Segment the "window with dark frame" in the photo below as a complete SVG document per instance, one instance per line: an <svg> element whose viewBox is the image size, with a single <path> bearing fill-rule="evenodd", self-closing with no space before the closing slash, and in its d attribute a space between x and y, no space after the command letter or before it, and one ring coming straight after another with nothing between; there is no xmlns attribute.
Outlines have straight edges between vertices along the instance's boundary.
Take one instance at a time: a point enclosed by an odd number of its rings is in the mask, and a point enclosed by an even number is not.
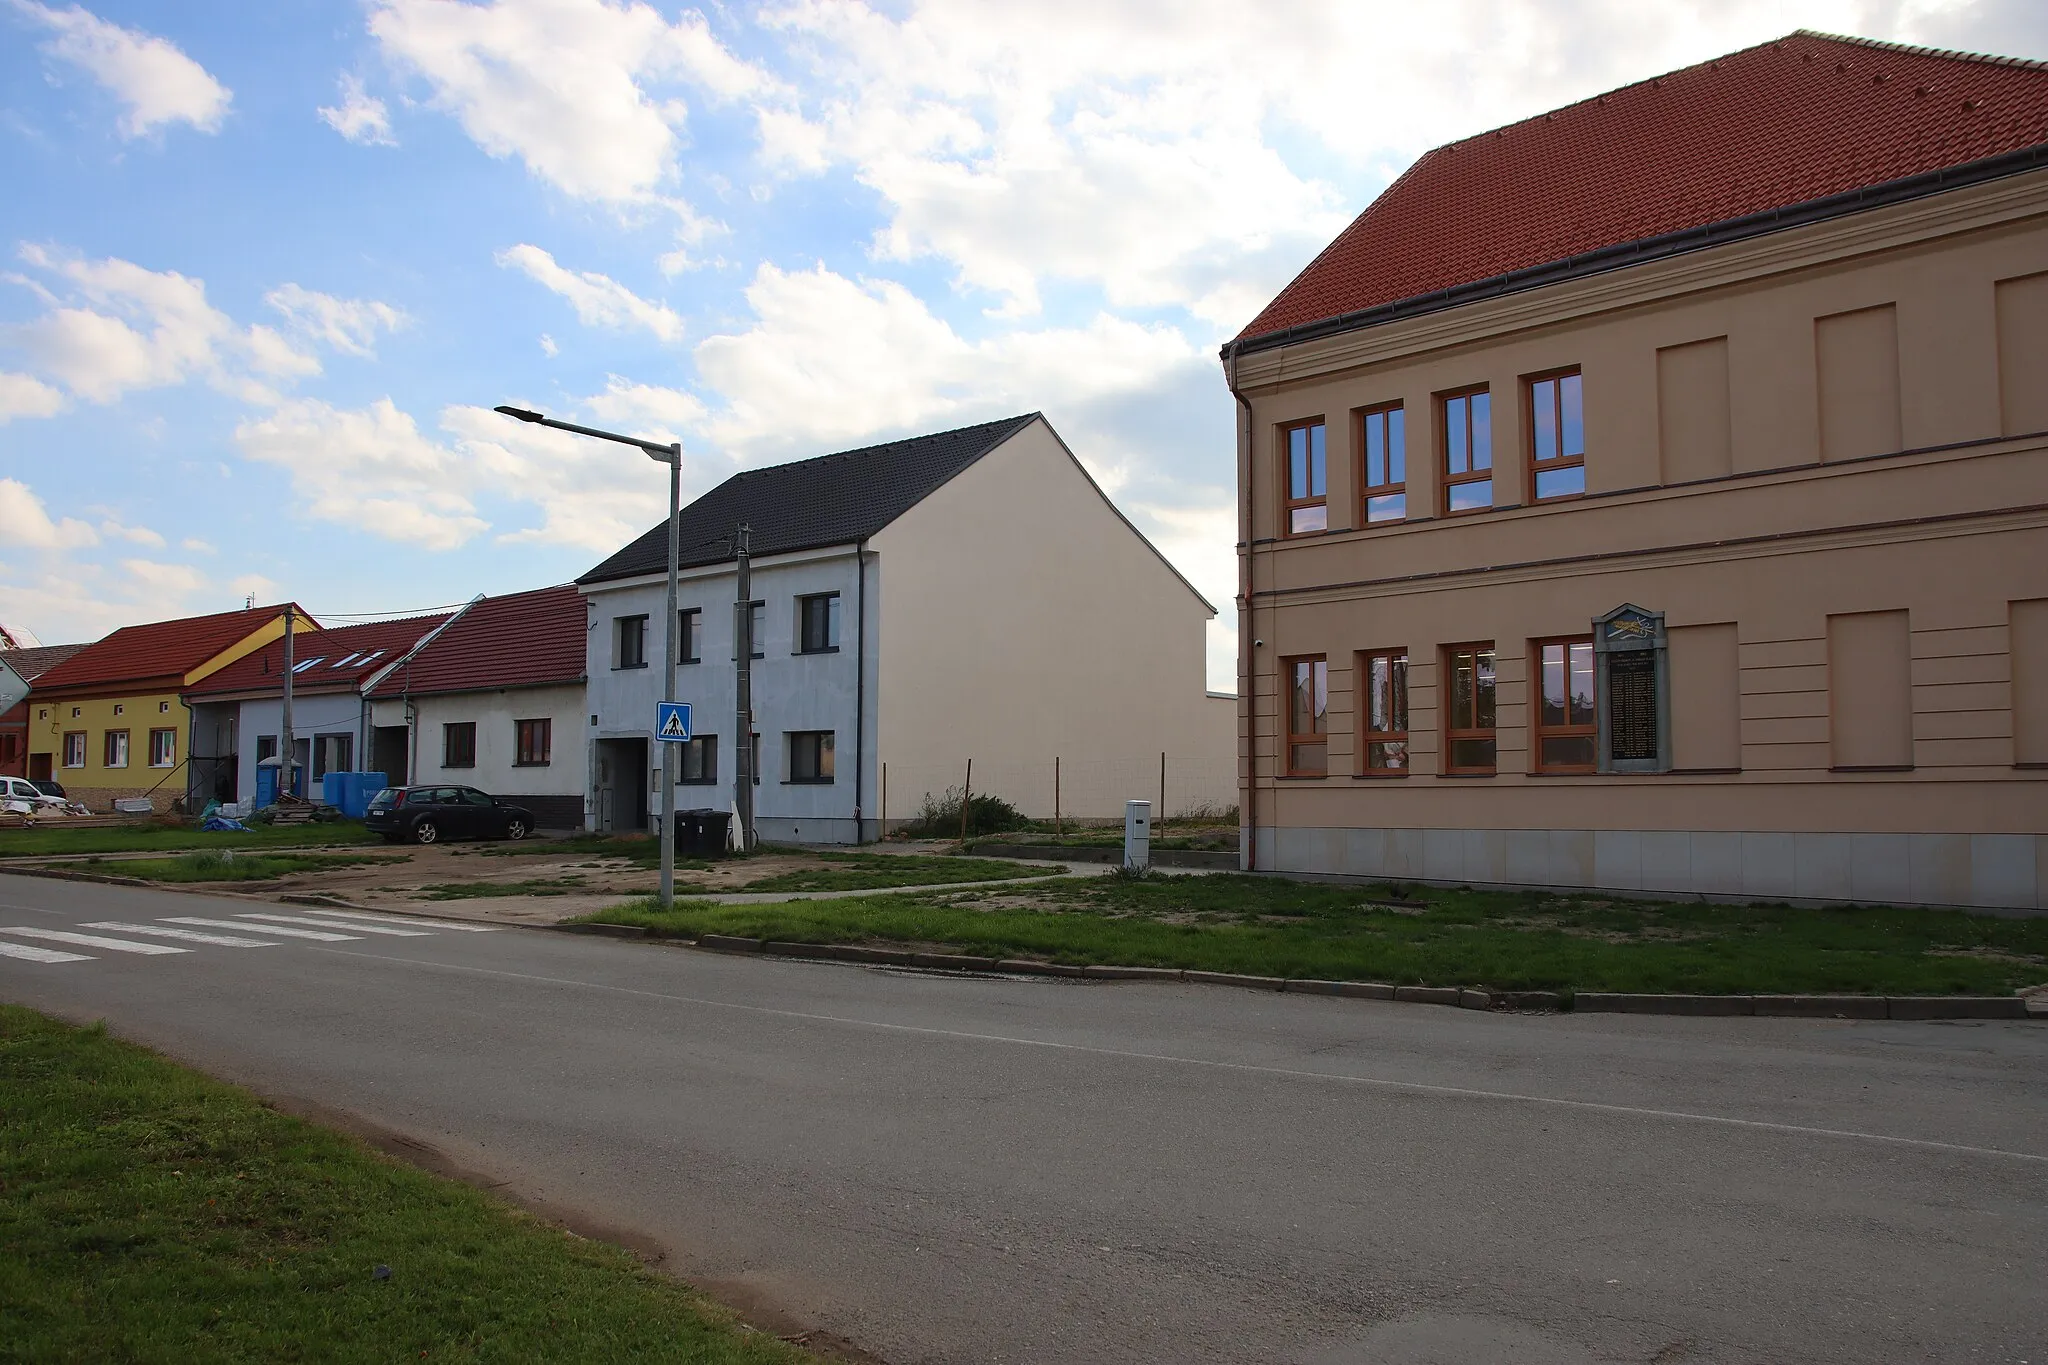
<svg viewBox="0 0 2048 1365"><path fill-rule="evenodd" d="M63 739L63 768L82 768L86 766L87 741L86 731L64 732Z"/></svg>
<svg viewBox="0 0 2048 1365"><path fill-rule="evenodd" d="M551 718L516 720L517 755L515 762L516 766L546 766L551 764Z"/></svg>
<svg viewBox="0 0 2048 1365"><path fill-rule="evenodd" d="M1405 520L1406 515L1405 476L1405 413L1403 405L1397 403L1363 411L1360 416L1362 525L1368 525Z"/></svg>
<svg viewBox="0 0 2048 1365"><path fill-rule="evenodd" d="M701 785L717 783L717 737L713 735L695 736L683 745L680 782L684 784Z"/></svg>
<svg viewBox="0 0 2048 1365"><path fill-rule="evenodd" d="M1581 374L1576 370L1537 377L1527 383L1529 410L1531 490L1533 500L1539 501L1579 496L1585 492L1583 413Z"/></svg>
<svg viewBox="0 0 2048 1365"><path fill-rule="evenodd" d="M1369 775L1406 775L1409 769L1408 740L1408 655L1406 649L1367 651L1359 655L1359 680L1362 693L1360 710L1363 726L1363 772Z"/></svg>
<svg viewBox="0 0 2048 1365"><path fill-rule="evenodd" d="M1287 691L1286 703L1285 770L1288 776L1327 776L1327 748L1328 666L1325 656L1305 656L1283 660L1283 678Z"/></svg>
<svg viewBox="0 0 2048 1365"><path fill-rule="evenodd" d="M695 664L701 662L702 634L703 625L701 608L689 608L678 611L678 664Z"/></svg>
<svg viewBox="0 0 2048 1365"><path fill-rule="evenodd" d="M793 783L831 783L834 779L835 732L828 731L792 732L788 735L790 772L789 781Z"/></svg>
<svg viewBox="0 0 2048 1365"><path fill-rule="evenodd" d="M761 763L762 752L761 737L759 733L750 734L751 776L752 785L760 785L762 780Z"/></svg>
<svg viewBox="0 0 2048 1365"><path fill-rule="evenodd" d="M167 768L176 766L176 729L160 728L149 731L149 763L152 768Z"/></svg>
<svg viewBox="0 0 2048 1365"><path fill-rule="evenodd" d="M798 629L798 654L837 652L840 639L840 593L804 595L797 599Z"/></svg>
<svg viewBox="0 0 2048 1365"><path fill-rule="evenodd" d="M1285 499L1283 513L1286 535L1319 534L1328 528L1327 491L1326 429L1323 421L1318 420L1283 429L1286 464Z"/></svg>
<svg viewBox="0 0 2048 1365"><path fill-rule="evenodd" d="M766 617L764 600L754 600L750 605L751 659L762 659L765 653ZM735 642L735 653L732 657L737 658L737 642Z"/></svg>
<svg viewBox="0 0 2048 1365"><path fill-rule="evenodd" d="M1497 761L1496 722L1496 657L1493 642L1453 645L1444 649L1444 771L1448 774L1494 774Z"/></svg>
<svg viewBox="0 0 2048 1365"><path fill-rule="evenodd" d="M1536 771L1544 773L1591 773L1597 771L1594 652L1591 636L1535 642L1535 657L1539 694L1534 727Z"/></svg>
<svg viewBox="0 0 2048 1365"><path fill-rule="evenodd" d="M616 617L615 669L635 669L647 666L646 639L647 615L641 615Z"/></svg>
<svg viewBox="0 0 2048 1365"><path fill-rule="evenodd" d="M126 730L110 730L103 733L103 768L127 768L129 760L129 748L130 732Z"/></svg>
<svg viewBox="0 0 2048 1365"><path fill-rule="evenodd" d="M1441 397L1440 410L1443 445L1443 510L1446 515L1483 511L1492 508L1490 391L1483 387Z"/></svg>
<svg viewBox="0 0 2048 1365"><path fill-rule="evenodd" d="M473 768L476 761L476 726L474 722L444 723L444 768ZM645 618L638 618L644 626Z"/></svg>
<svg viewBox="0 0 2048 1365"><path fill-rule="evenodd" d="M256 755L259 765L263 760L277 757L278 747L278 735L259 735L257 739Z"/></svg>

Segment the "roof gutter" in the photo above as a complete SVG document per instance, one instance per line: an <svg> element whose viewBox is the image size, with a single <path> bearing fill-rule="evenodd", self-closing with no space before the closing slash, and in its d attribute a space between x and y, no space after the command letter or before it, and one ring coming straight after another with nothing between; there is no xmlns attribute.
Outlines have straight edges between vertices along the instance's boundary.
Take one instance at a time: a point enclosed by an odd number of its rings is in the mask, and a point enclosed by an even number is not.
<svg viewBox="0 0 2048 1365"><path fill-rule="evenodd" d="M1476 302L1802 226L2048 167L2048 142L1990 157L1770 210L1631 241L1376 306L1227 343L1219 354L1226 359L1347 333Z"/></svg>

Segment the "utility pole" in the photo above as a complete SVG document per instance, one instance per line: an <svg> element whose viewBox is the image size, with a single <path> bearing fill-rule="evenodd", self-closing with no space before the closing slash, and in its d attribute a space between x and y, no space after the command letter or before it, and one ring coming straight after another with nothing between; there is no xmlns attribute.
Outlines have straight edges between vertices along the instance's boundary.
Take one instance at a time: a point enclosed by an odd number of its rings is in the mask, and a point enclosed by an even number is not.
<svg viewBox="0 0 2048 1365"><path fill-rule="evenodd" d="M291 791L291 775L295 752L293 728L294 636L295 605L286 604L284 614L282 702L280 743L279 792L280 800Z"/></svg>
<svg viewBox="0 0 2048 1365"><path fill-rule="evenodd" d="M735 808L739 819L738 846L742 853L754 849L754 804L752 790L755 761L751 712L751 659L753 644L750 568L750 527L742 523L735 532L736 570L735 638L736 642L736 681Z"/></svg>
<svg viewBox="0 0 2048 1365"><path fill-rule="evenodd" d="M679 647L678 583L679 575L679 534L681 443L676 441L670 451L670 496L666 598L665 659L663 701L675 702ZM675 808L679 756L677 743L659 741L661 749L663 778L659 900L663 909L673 908L676 827Z"/></svg>

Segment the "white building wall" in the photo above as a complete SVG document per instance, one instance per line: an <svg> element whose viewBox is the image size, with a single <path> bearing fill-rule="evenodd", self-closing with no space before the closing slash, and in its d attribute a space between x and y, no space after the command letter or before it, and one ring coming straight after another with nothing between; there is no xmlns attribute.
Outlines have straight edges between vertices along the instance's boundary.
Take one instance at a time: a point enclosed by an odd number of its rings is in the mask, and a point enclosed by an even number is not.
<svg viewBox="0 0 2048 1365"><path fill-rule="evenodd" d="M757 830L762 838L806 842L853 842L855 810L859 806L873 838L875 778L872 698L876 677L878 570L871 557L866 572L869 721L857 737L860 575L853 546L755 560L751 574L751 596L764 604L765 626L750 673L754 727L761 737L755 803ZM586 587L590 613L587 665L591 711L598 723L587 728L588 740L643 739L649 741L649 811L659 811L660 754L652 736L663 676L665 577L657 576ZM678 786L677 808L732 809L735 766L735 577L729 566L686 571L679 586L678 610L699 609L703 626L699 663L679 665L676 700L691 703L694 734L717 736L717 780L714 784ZM839 592L842 628L837 652L800 655L796 603L800 596ZM831 783L792 783L787 735L814 729L835 733L835 777ZM644 614L648 617L645 666L628 669L613 667L617 618Z"/></svg>
<svg viewBox="0 0 2048 1365"><path fill-rule="evenodd" d="M1046 423L1031 424L937 490L873 539L889 584L880 616L880 758L888 764L890 821L912 815L921 796L961 785L971 757L976 790L1004 796L1032 816L1052 815L1055 757L1059 760L1062 814L1098 818L1120 817L1125 798L1157 799L1164 753L1167 815L1200 804L1236 804L1236 707L1206 692L1206 628L1214 613L1107 501Z"/></svg>
<svg viewBox="0 0 2048 1365"><path fill-rule="evenodd" d="M588 725L583 684L413 696L413 784L443 782L474 787L495 795L513 798L550 797L583 812L587 821ZM546 765L524 766L517 764L517 721L542 718L551 720L551 757ZM474 767L450 768L444 765L444 725L467 722L476 724L476 761ZM404 723L402 703L379 700L374 719L384 725Z"/></svg>
<svg viewBox="0 0 2048 1365"><path fill-rule="evenodd" d="M353 736L353 770L364 771L370 757L364 700L356 692L293 697L293 729L295 741L305 741L322 735L343 734ZM240 702L237 729L238 789L244 800L253 797L256 791L258 737L281 735L282 699L268 698ZM309 766L305 773L307 797L319 801L321 785Z"/></svg>

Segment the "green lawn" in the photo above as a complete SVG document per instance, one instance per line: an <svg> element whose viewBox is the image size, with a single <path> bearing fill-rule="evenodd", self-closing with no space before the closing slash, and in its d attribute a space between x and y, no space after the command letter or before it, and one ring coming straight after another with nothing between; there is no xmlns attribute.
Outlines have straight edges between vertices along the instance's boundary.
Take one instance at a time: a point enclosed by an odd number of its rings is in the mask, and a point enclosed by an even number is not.
<svg viewBox="0 0 2048 1365"><path fill-rule="evenodd" d="M83 868L110 874L168 883L198 883L275 880L284 876L375 863L408 861L411 855L385 856L247 853L231 850L210 850L161 859L129 859L83 864ZM65 869L80 869L80 864L64 864Z"/></svg>
<svg viewBox="0 0 2048 1365"><path fill-rule="evenodd" d="M590 889L579 877L563 877L553 879L541 878L507 883L468 882L427 884L420 888L423 899L434 901L529 896L559 896Z"/></svg>
<svg viewBox="0 0 2048 1365"><path fill-rule="evenodd" d="M1519 989L1731 993L2003 994L2048 980L2048 918L2001 918L1935 910L1742 907L1509 893L1338 886L1234 875L1130 879L1108 877L923 895L891 894L836 900L736 906L684 903L667 912L638 901L590 918L686 934L706 932L804 942L932 944L970 953L1081 963L1150 965L1274 976ZM1372 905L1392 899L1420 900L1422 907Z"/></svg>
<svg viewBox="0 0 2048 1365"><path fill-rule="evenodd" d="M356 822L342 821L283 826L257 826L244 833L229 832L207 833L196 828L153 825L83 829L44 828L0 831L0 857L85 855L135 851L175 851L187 849L317 847L378 843L379 837Z"/></svg>
<svg viewBox="0 0 2048 1365"><path fill-rule="evenodd" d="M731 887L734 891L767 892L878 889L1061 875L1063 867L1035 867L1007 860L933 856L823 852L816 855L819 866L771 875Z"/></svg>
<svg viewBox="0 0 2048 1365"><path fill-rule="evenodd" d="M0 1362L377 1362L692 1362L698 1365L795 1365L815 1358L745 1328L688 1289L648 1272L623 1250L569 1236L468 1187L390 1162L349 1138L270 1111L248 1095L92 1029L73 1028L24 1009L0 1005Z"/></svg>

